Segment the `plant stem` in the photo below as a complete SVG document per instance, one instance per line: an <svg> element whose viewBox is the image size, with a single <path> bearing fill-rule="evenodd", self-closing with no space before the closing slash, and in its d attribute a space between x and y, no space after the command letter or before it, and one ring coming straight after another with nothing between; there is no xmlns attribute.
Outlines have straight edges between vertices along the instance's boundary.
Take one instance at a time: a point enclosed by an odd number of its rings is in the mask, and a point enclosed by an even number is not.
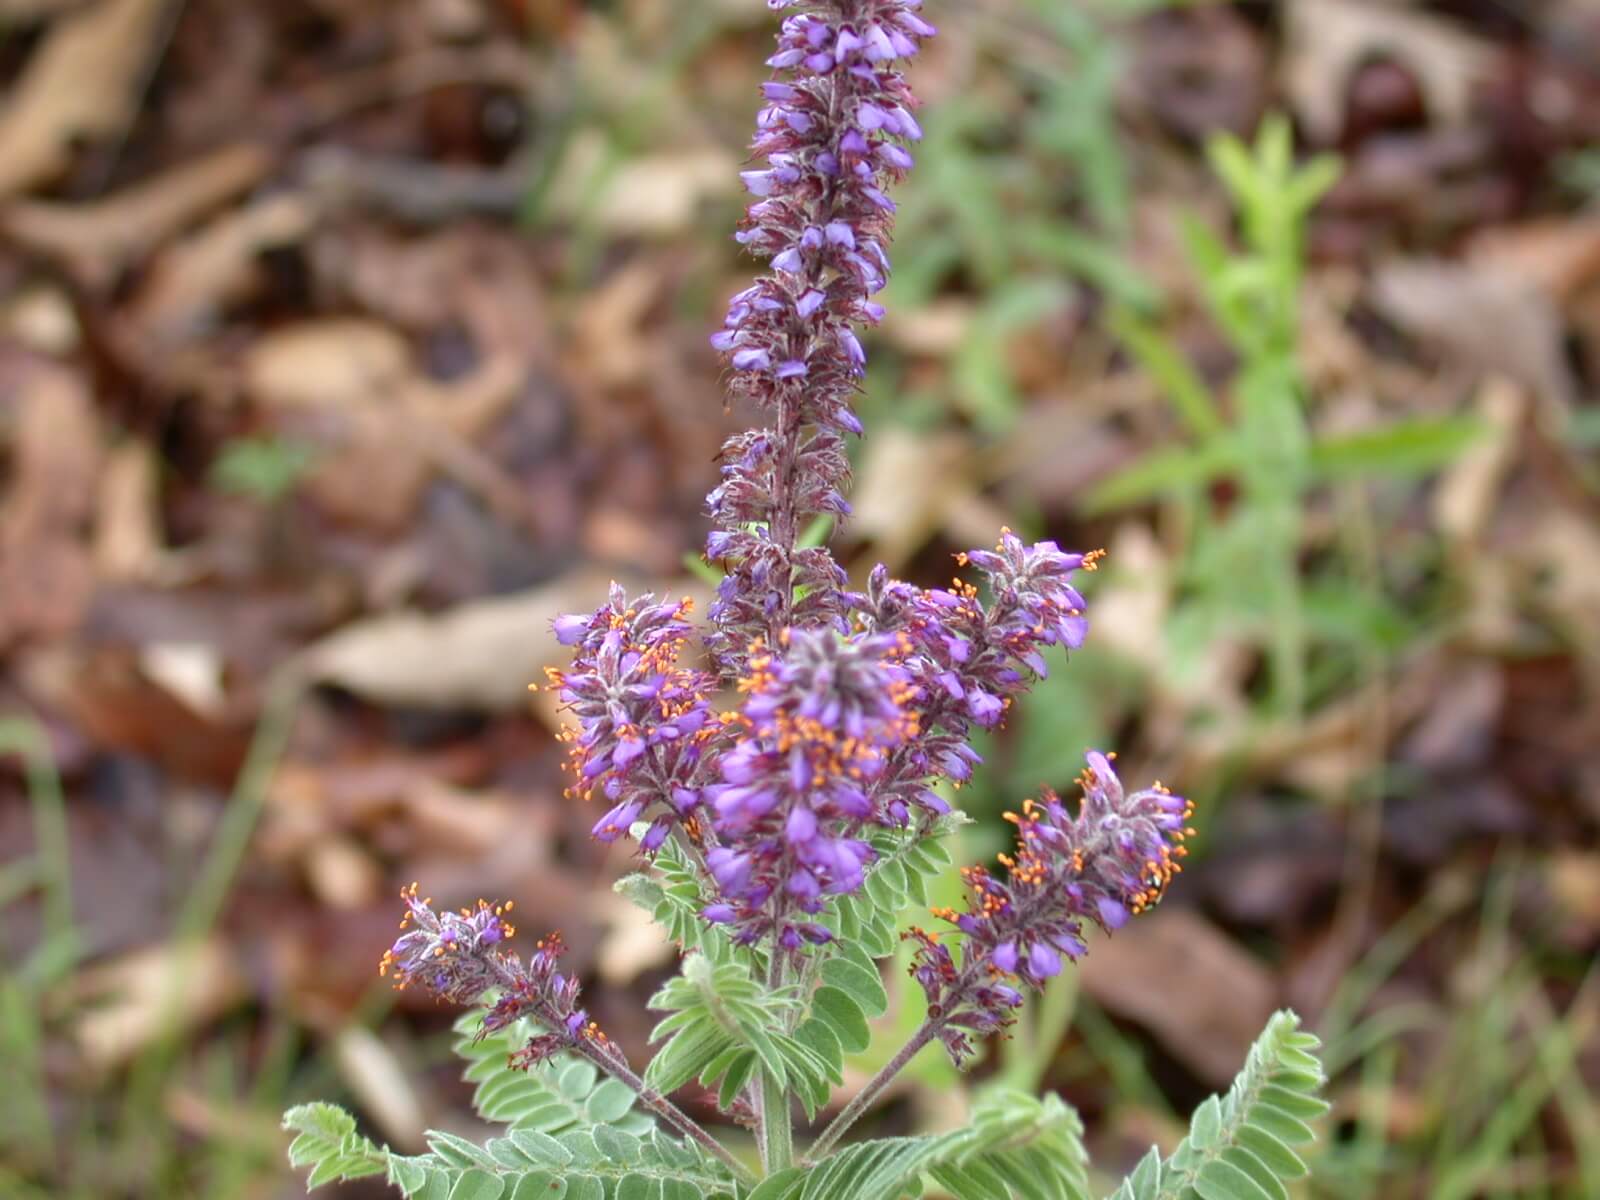
<svg viewBox="0 0 1600 1200"><path fill-rule="evenodd" d="M649 1085L618 1057L607 1055L592 1043L583 1040L575 1048L583 1057L631 1089L644 1105L681 1133L693 1140L726 1165L745 1183L756 1182L753 1173L696 1121Z"/></svg>
<svg viewBox="0 0 1600 1200"><path fill-rule="evenodd" d="M939 1031L943 1021L929 1017L900 1051L866 1084L828 1126L809 1152L808 1158L814 1161L827 1154L842 1136L866 1110L894 1078Z"/></svg>
<svg viewBox="0 0 1600 1200"><path fill-rule="evenodd" d="M793 1134L789 1096L782 1083L762 1069L759 1114L759 1137L764 1170L768 1176L792 1166L794 1154ZM774 939L767 974L767 988L774 993L783 986L786 965L783 948Z"/></svg>
<svg viewBox="0 0 1600 1200"><path fill-rule="evenodd" d="M793 1162L793 1134L788 1093L782 1083L763 1071L761 1099L761 1148L765 1172L770 1175L788 1168Z"/></svg>

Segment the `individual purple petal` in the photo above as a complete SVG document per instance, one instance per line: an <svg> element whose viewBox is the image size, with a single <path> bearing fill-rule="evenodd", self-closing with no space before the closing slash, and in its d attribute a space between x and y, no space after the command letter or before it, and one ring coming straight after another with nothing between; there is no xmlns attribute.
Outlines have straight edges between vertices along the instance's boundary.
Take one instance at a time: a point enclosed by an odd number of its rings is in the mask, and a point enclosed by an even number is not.
<svg viewBox="0 0 1600 1200"><path fill-rule="evenodd" d="M593 621L593 614L565 614L554 619L552 626L558 641L561 645L570 646L580 641Z"/></svg>

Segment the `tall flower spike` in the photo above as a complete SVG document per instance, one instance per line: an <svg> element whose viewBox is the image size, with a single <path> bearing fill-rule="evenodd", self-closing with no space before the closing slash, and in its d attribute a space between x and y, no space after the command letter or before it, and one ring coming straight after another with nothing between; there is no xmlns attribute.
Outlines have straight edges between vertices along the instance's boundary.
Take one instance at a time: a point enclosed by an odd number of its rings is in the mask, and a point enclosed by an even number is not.
<svg viewBox="0 0 1600 1200"><path fill-rule="evenodd" d="M782 658L757 645L750 656L740 740L720 758L724 783L708 791L712 823L721 844L706 853L721 897L704 911L709 920L732 924L740 941L753 941L772 931L785 950L828 939L827 929L805 917L820 912L828 897L858 889L874 852L862 835L873 824L903 823L908 814L875 807L867 792L891 750L917 734L916 718L905 710L912 693L905 671L892 660L904 647L893 637L842 638L827 629L787 634Z"/></svg>
<svg viewBox="0 0 1600 1200"><path fill-rule="evenodd" d="M845 435L862 432L851 405L866 358L855 327L880 321L884 310L871 298L889 279L888 245L894 208L886 189L913 165L905 144L920 138L915 99L895 63L912 57L934 29L917 15L921 0L826 0L784 19L752 150L765 164L742 173L754 198L737 239L772 268L731 300L723 329L711 339L731 370L729 392L752 400L770 414L771 427L737 435L723 447L723 481L708 497L709 510L721 528L708 539L707 557L726 562L729 572L711 612L716 629L709 641L727 676L737 676L757 638L771 645L786 627L842 626L844 576L824 548L797 548L797 540L812 517L847 515ZM789 0L768 0L774 9L795 7Z"/></svg>
<svg viewBox="0 0 1600 1200"><path fill-rule="evenodd" d="M596 839L615 841L642 815L654 816L642 842L646 850L658 849L674 822L688 816L700 803L700 789L710 778L706 747L715 730L708 704L714 681L704 672L679 665L678 658L692 629L685 619L690 601L657 603L650 594L630 601L615 583L608 602L593 614L562 616L553 623L559 641L577 647L570 670L550 670L550 684L575 717L578 725L562 734L569 743L569 766L575 778L568 795L602 794L610 805L593 829Z"/></svg>
<svg viewBox="0 0 1600 1200"><path fill-rule="evenodd" d="M407 909L401 921L402 933L380 962L380 974L393 974L398 989L417 981L443 999L469 1005L494 988L500 995L484 1015L480 1038L503 1028L526 1015L543 1029L512 1057L512 1066L532 1067L562 1049L584 1046L591 1055L616 1056L612 1044L578 1004L579 983L557 971L557 960L564 949L559 933L538 942L534 955L525 963L504 944L516 932L507 917L512 904L492 905L480 899L475 907L435 912L429 898L418 899L416 883L400 892Z"/></svg>
<svg viewBox="0 0 1600 1200"><path fill-rule="evenodd" d="M1007 814L1019 829L1016 853L999 857L1008 870L1004 881L981 867L963 869L972 896L966 911L940 910L934 914L953 924L966 940L961 967L935 935L916 929L909 935L920 943L910 972L928 997L930 1016L939 1021L938 1035L957 1064L972 1051L970 1036L986 1034L1008 1023L1022 996L1010 980L1037 988L1085 953L1084 921L1111 932L1158 902L1171 878L1180 871L1192 803L1160 786L1128 794L1105 755L1092 752L1080 779L1084 798L1074 817L1053 793L1025 804L1021 814Z"/></svg>

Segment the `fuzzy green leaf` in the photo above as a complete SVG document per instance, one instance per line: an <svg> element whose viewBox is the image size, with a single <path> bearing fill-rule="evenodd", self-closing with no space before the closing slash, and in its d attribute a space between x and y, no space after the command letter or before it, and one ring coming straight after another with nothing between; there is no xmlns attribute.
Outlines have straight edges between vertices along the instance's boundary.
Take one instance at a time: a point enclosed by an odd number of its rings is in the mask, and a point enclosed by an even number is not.
<svg viewBox="0 0 1600 1200"><path fill-rule="evenodd" d="M1195 1112L1189 1135L1165 1161L1153 1149L1115 1193L1113 1200L1185 1200L1196 1195L1203 1200L1288 1200L1284 1181L1306 1174L1305 1164L1291 1147L1311 1141L1314 1132L1304 1122L1322 1115L1328 1107L1318 1094L1325 1079L1313 1052L1319 1043L1311 1035L1298 1032L1298 1018L1290 1012L1277 1013L1252 1048L1244 1066L1226 1095L1209 1099Z"/></svg>
<svg viewBox="0 0 1600 1200"><path fill-rule="evenodd" d="M1086 1167L1078 1116L1055 1096L1039 1099L1018 1093L997 1092L979 1102L970 1127L950 1133L917 1138L884 1139L851 1145L817 1164L808 1175L772 1184L770 1200L891 1200L919 1190L924 1179L965 1200L1077 1200L1086 1194ZM760 1190L751 1200L769 1200Z"/></svg>

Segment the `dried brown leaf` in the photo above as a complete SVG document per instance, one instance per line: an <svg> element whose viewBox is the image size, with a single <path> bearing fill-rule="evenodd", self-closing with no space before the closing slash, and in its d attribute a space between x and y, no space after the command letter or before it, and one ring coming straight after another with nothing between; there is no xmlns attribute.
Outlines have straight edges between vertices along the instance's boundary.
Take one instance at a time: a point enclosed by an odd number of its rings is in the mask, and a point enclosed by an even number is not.
<svg viewBox="0 0 1600 1200"><path fill-rule="evenodd" d="M144 344L154 352L180 345L215 328L226 305L248 294L260 281L260 255L268 249L296 244L311 233L319 211L310 196L293 192L272 195L222 216L170 247L156 258L128 310Z"/></svg>
<svg viewBox="0 0 1600 1200"><path fill-rule="evenodd" d="M77 205L17 202L0 210L0 232L28 248L74 264L86 280L106 283L129 261L185 229L229 199L252 187L263 178L273 162L271 153L261 146L241 144L222 149L93 203Z"/></svg>
<svg viewBox="0 0 1600 1200"><path fill-rule="evenodd" d="M84 380L70 370L46 364L27 364L21 381L11 480L0 515L0 643L28 635L57 636L77 626L95 585L91 556L82 536L91 514L102 451L98 424Z"/></svg>
<svg viewBox="0 0 1600 1200"><path fill-rule="evenodd" d="M1206 1083L1220 1085L1228 1082L1277 1003L1277 988L1264 966L1197 913L1180 909L1161 909L1096 944L1082 962L1081 973L1086 992L1112 1012L1148 1027L1168 1050Z"/></svg>
<svg viewBox="0 0 1600 1200"><path fill-rule="evenodd" d="M351 1025L341 1030L333 1040L333 1057L340 1075L385 1137L403 1151L423 1150L427 1124L421 1101L412 1082L411 1074L400 1062L392 1049L372 1031L361 1026Z"/></svg>
<svg viewBox="0 0 1600 1200"><path fill-rule="evenodd" d="M1466 252L1469 262L1528 281L1561 305L1600 275L1600 216L1582 215L1576 217L1548 218L1520 224L1493 227L1475 237Z"/></svg>
<svg viewBox="0 0 1600 1200"><path fill-rule="evenodd" d="M1551 299L1526 280L1505 271L1434 260L1393 260L1382 264L1373 275L1373 300L1388 318L1417 337L1438 343L1450 356L1478 370L1505 374L1534 390L1544 402L1563 412L1572 406L1578 389L1564 353L1562 326Z"/></svg>
<svg viewBox="0 0 1600 1200"><path fill-rule="evenodd" d="M153 578L165 550L159 512L159 485L155 455L146 441L128 441L109 452L99 484L94 546L95 567L102 579L129 582Z"/></svg>
<svg viewBox="0 0 1600 1200"><path fill-rule="evenodd" d="M529 685L544 680L543 668L562 659L560 648L548 633L550 620L560 612L589 610L604 600L606 581L593 576L566 578L533 590L468 603L434 616L410 611L360 620L305 648L303 666L312 681L334 684L377 703L428 709L494 711L519 711L529 706Z"/></svg>
<svg viewBox="0 0 1600 1200"><path fill-rule="evenodd" d="M1393 58L1416 74L1434 120L1458 124L1466 118L1473 84L1482 77L1490 61L1490 48L1439 17L1367 0L1292 0L1287 9L1287 52L1280 66L1284 83L1296 111L1313 137L1324 144L1338 140L1346 99L1354 72L1374 57Z"/></svg>
<svg viewBox="0 0 1600 1200"><path fill-rule="evenodd" d="M76 1023L75 1039L88 1065L100 1071L126 1063L166 1030L168 1020L177 1031L190 1031L223 1014L245 995L246 984L233 947L222 939L214 937L186 947L170 943L138 951L82 973L73 986L79 997L95 1004Z"/></svg>
<svg viewBox="0 0 1600 1200"><path fill-rule="evenodd" d="M117 135L133 120L137 97L167 0L102 0L59 19L30 59L0 118L0 198L7 198L55 176L67 166L72 147L78 139Z"/></svg>
<svg viewBox="0 0 1600 1200"><path fill-rule="evenodd" d="M1499 499L1503 483L1513 465L1517 444L1517 431L1524 418L1528 404L1526 389L1503 377L1491 377L1478 391L1475 405L1488 433L1471 445L1447 468L1431 498L1432 519L1437 529L1462 550L1469 553L1484 536Z"/></svg>

